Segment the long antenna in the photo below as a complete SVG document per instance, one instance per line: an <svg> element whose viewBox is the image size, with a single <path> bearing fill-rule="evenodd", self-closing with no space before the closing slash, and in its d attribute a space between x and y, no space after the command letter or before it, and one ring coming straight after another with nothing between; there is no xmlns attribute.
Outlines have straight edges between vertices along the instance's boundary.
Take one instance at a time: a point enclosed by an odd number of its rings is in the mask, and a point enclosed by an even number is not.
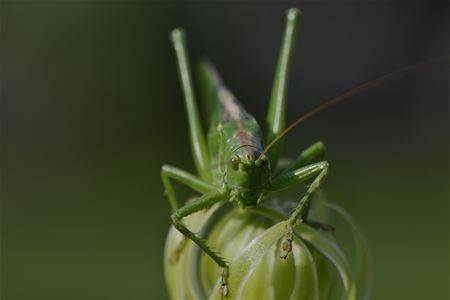
<svg viewBox="0 0 450 300"><path fill-rule="evenodd" d="M441 56L430 60L420 62L416 64L405 67L388 74L366 82L359 85L354 88L349 90L338 96L331 99L316 107L300 117L279 134L271 143L269 143L261 153L258 159L261 159L274 144L275 144L289 132L300 124L302 123L316 114L350 97L374 87L375 87L389 80L397 79L410 73L437 63L445 62L450 63L450 56Z"/></svg>

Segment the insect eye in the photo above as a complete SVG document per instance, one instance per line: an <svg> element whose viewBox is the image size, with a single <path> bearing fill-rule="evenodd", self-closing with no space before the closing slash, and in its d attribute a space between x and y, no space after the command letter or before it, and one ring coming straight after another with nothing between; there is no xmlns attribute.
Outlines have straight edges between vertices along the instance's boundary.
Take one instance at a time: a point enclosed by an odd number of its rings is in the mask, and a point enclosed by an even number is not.
<svg viewBox="0 0 450 300"><path fill-rule="evenodd" d="M266 156L263 156L261 159L261 161L263 165L267 164L268 160Z"/></svg>
<svg viewBox="0 0 450 300"><path fill-rule="evenodd" d="M240 161L239 157L236 156L232 158L231 159L229 162L230 166L235 170L237 170L239 165Z"/></svg>
<svg viewBox="0 0 450 300"><path fill-rule="evenodd" d="M255 161L255 164L258 166L263 166L267 165L268 161L267 157L265 156L264 156L259 159Z"/></svg>

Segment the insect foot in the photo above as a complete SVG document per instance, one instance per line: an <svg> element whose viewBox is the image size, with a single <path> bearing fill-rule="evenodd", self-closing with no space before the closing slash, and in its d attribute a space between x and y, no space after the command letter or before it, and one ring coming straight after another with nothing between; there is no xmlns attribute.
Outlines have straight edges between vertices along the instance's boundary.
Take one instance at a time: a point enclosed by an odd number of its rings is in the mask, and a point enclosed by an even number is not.
<svg viewBox="0 0 450 300"><path fill-rule="evenodd" d="M284 238L282 244L282 250L283 252L280 258L286 259L291 251L292 251L292 246L293 238L294 234L292 226L290 224L286 224L286 230Z"/></svg>
<svg viewBox="0 0 450 300"><path fill-rule="evenodd" d="M229 293L228 285L227 283L227 279L229 275L229 272L228 267L226 267L222 269L221 280L221 298L224 299Z"/></svg>
<svg viewBox="0 0 450 300"><path fill-rule="evenodd" d="M204 238L210 246L230 263L218 268L217 263L207 255L201 255L201 249L192 241L188 239L177 264L171 264L169 260L172 254L184 237L173 225L167 236L164 265L166 282L171 299L302 299L327 299L334 295L336 299L367 299L367 294L369 282L370 262L364 237L360 230L347 213L314 199L316 205L310 210L319 222L328 222L327 218L316 217L323 213L344 221L342 229L353 235L360 264L354 270L349 262L354 261L347 257L345 252L341 249L337 239L320 229L305 225L291 225L286 219L287 212L280 209L280 203L292 202L285 199L278 201L278 205L263 203L264 207L260 209L245 210L235 207L223 207L219 209L199 212L183 219L183 223ZM284 259L280 259L280 248L283 248ZM329 285L330 280L341 283L334 285ZM349 241L349 246L353 245L353 241ZM341 286L345 291L340 293Z"/></svg>

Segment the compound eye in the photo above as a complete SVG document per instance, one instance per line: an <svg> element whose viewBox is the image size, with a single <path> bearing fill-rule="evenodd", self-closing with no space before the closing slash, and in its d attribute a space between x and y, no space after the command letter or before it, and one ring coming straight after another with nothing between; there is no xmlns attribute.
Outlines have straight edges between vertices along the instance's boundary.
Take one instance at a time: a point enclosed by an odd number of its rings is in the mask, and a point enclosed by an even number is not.
<svg viewBox="0 0 450 300"><path fill-rule="evenodd" d="M267 156L264 155L261 159L261 161L263 165L267 165L268 161L268 160Z"/></svg>
<svg viewBox="0 0 450 300"><path fill-rule="evenodd" d="M268 160L267 156L264 155L264 156L259 159L254 163L258 166L264 166L268 164Z"/></svg>
<svg viewBox="0 0 450 300"><path fill-rule="evenodd" d="M232 168L232 169L237 170L239 166L240 161L239 157L235 156L234 157L230 159L229 163Z"/></svg>

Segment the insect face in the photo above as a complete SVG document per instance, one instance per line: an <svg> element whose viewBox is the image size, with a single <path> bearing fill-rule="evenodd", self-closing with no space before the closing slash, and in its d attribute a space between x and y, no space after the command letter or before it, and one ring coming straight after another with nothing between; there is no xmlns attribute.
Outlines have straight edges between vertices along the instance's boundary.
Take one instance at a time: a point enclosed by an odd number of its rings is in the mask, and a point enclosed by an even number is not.
<svg viewBox="0 0 450 300"><path fill-rule="evenodd" d="M236 151L229 161L226 173L226 180L227 184L231 189L231 201L235 202L244 208L256 206L264 193L265 189L268 185L270 174L270 167L269 162L266 156L259 157L259 153L253 152L250 155L248 149L240 151Z"/></svg>

